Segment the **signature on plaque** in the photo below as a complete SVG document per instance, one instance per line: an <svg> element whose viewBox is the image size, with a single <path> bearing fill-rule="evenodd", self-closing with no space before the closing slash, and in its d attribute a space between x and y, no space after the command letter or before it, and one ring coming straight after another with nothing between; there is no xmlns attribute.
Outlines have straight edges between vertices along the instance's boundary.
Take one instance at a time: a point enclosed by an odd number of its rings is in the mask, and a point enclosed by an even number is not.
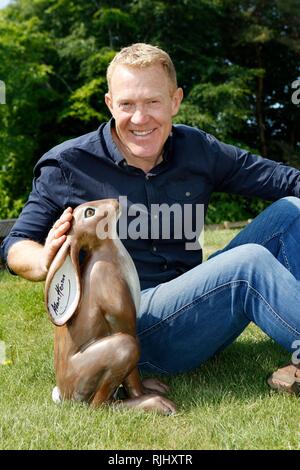
<svg viewBox="0 0 300 470"><path fill-rule="evenodd" d="M51 304L53 311L56 316L61 316L65 311L68 305L68 303L70 292L70 282L69 280L67 284L66 281L66 275L64 274L59 282L55 284L54 289L57 295L57 296L56 300L52 303ZM63 298L65 296L66 286L67 285L69 285L68 294L68 298L64 309L61 313L60 310L59 312Z"/></svg>

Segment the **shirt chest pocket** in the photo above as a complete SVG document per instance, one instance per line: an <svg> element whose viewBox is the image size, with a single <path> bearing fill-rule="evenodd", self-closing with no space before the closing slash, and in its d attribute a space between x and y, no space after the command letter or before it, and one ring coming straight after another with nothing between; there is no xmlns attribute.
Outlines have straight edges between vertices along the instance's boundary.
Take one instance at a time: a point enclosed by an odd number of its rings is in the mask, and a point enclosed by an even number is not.
<svg viewBox="0 0 300 470"><path fill-rule="evenodd" d="M169 203L174 203L187 204L192 203L207 204L208 200L209 200L210 192L206 185L201 183L201 179L194 182L191 178L191 180L179 180L170 182L165 185L164 191L166 198Z"/></svg>
<svg viewBox="0 0 300 470"><path fill-rule="evenodd" d="M201 179L197 178L197 181L193 181L193 178L184 179L168 182L162 190L164 202L169 208L162 206L162 224L166 224L170 219L171 234L171 238L175 240L181 239L191 241L197 240L201 232L204 225L204 214L209 200L210 194L209 188L205 184L201 184ZM199 248L196 244L194 249Z"/></svg>

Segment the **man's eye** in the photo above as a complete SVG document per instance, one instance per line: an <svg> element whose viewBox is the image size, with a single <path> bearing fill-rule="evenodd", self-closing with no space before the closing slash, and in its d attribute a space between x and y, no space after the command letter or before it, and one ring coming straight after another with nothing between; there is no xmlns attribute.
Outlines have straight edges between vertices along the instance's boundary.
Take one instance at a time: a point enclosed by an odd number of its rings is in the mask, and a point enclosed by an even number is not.
<svg viewBox="0 0 300 470"><path fill-rule="evenodd" d="M125 103L121 103L120 106L121 108L126 110L131 108L132 107L132 103L124 102Z"/></svg>
<svg viewBox="0 0 300 470"><path fill-rule="evenodd" d="M85 210L84 217L87 218L94 216L95 212L95 209L91 208L88 208Z"/></svg>
<svg viewBox="0 0 300 470"><path fill-rule="evenodd" d="M161 103L157 100L151 100L149 103L150 107L155 108L157 108L160 104Z"/></svg>

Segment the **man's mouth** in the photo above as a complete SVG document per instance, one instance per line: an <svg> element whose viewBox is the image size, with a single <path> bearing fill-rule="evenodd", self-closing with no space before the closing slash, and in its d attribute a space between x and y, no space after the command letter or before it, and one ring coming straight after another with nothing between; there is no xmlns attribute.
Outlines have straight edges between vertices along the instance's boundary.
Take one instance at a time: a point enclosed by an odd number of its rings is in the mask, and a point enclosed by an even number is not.
<svg viewBox="0 0 300 470"><path fill-rule="evenodd" d="M134 130L131 131L133 134L134 135L138 137L141 137L149 135L155 131L155 129L150 129L152 130L146 130L142 131Z"/></svg>

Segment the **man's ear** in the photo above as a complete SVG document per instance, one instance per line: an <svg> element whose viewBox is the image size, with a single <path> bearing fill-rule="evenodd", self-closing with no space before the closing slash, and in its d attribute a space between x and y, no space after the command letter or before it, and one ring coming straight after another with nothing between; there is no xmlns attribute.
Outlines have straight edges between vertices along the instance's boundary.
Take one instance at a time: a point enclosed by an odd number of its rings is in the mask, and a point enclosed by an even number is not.
<svg viewBox="0 0 300 470"><path fill-rule="evenodd" d="M110 94L109 92L105 94L105 102L111 113L112 114L113 114L113 110L112 99Z"/></svg>
<svg viewBox="0 0 300 470"><path fill-rule="evenodd" d="M172 116L174 116L178 113L181 103L183 99L183 89L181 88L177 88L177 89L174 93L172 99Z"/></svg>

